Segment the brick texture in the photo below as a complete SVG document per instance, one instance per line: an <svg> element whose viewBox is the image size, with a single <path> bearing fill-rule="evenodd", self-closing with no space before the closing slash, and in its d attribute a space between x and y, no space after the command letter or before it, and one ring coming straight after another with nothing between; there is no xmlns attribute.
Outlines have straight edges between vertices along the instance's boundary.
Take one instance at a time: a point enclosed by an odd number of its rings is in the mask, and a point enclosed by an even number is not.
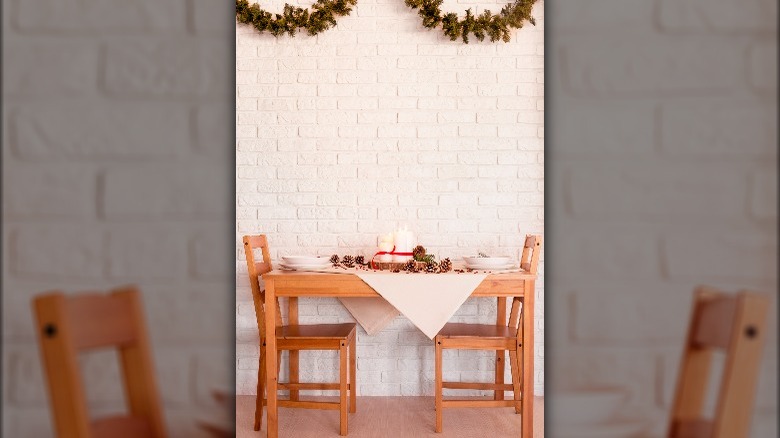
<svg viewBox="0 0 780 438"><path fill-rule="evenodd" d="M233 120L232 60L233 5L229 2L177 0L107 1L3 1L3 151L3 259L2 330L3 354L2 435L24 438L53 436L48 397L32 317L31 299L44 291L59 290L67 292L104 290L127 283L137 283L142 291L164 411L171 437L207 437L194 420L215 409L209 390L219 386L230 388L235 370L233 355L233 243L225 236L233 226ZM116 355L109 351L81 356L81 370L86 384L90 414L97 415L126 410Z"/></svg>
<svg viewBox="0 0 780 438"><path fill-rule="evenodd" d="M456 257L479 250L518 256L524 233L543 232L544 2L533 6L537 24L513 32L512 43L450 42L437 31L426 31L415 14L402 5L370 0L358 4L350 17L340 18L337 27L313 38L299 33L295 38L261 35L247 25L236 26L237 190L238 219L237 230L237 330L251 333L257 330L239 238L244 233L267 233L273 258L294 253L325 254L355 252L374 254L378 237L406 223L417 233L419 242L441 257ZM358 341L359 395L431 395L433 386L433 344L401 316L384 331L370 338L361 330ZM473 352L449 359L446 372L457 378L490 380L496 357ZM304 300L300 307L302 323L352 321L351 317L336 300ZM257 353L253 338L244 343L239 337L237 387L240 394L255 393ZM537 283L539 295L535 392L543 393L543 281ZM456 320L488 322L495 319L495 302L479 314L476 303L469 302L455 315ZM333 372L333 359L302 355L302 372L320 376ZM458 11L468 7L498 11L504 4L488 1L467 4L445 1L443 9ZM272 2L264 8L282 7Z"/></svg>
<svg viewBox="0 0 780 438"><path fill-rule="evenodd" d="M707 284L731 291L748 288L777 296L777 170L767 165L777 160L776 47L776 2L767 0L735 1L666 0L590 1L565 0L551 4L547 50L547 116L551 122L547 152L548 261L556 280L548 279L546 349L549 418L561 418L554 403L557 388L612 385L623 387L631 394L619 412L627 418L643 418L649 426L645 436L664 437L695 285ZM769 336L759 376L757 401L751 437L777 437L776 323L776 304L772 304L767 332Z"/></svg>

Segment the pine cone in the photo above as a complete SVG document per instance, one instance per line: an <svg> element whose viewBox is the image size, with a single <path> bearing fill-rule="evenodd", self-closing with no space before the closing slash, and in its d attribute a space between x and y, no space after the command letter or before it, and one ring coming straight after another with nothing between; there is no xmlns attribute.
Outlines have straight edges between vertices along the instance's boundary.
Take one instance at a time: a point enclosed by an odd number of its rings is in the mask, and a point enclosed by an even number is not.
<svg viewBox="0 0 780 438"><path fill-rule="evenodd" d="M340 263L340 259L338 255L337 254L333 254L330 258L330 262L334 265L338 265Z"/></svg>
<svg viewBox="0 0 780 438"><path fill-rule="evenodd" d="M364 256L360 255L355 257L355 264L358 265L366 265Z"/></svg>
<svg viewBox="0 0 780 438"><path fill-rule="evenodd" d="M417 245L413 250L413 256L414 260L422 261L426 254L426 249L421 245Z"/></svg>
<svg viewBox="0 0 780 438"><path fill-rule="evenodd" d="M344 266L349 268L354 267L355 263L355 259L350 255L345 255L342 260L342 263Z"/></svg>
<svg viewBox="0 0 780 438"><path fill-rule="evenodd" d="M414 260L408 260L403 266L402 270L409 272L417 272L417 268L416 263Z"/></svg>
<svg viewBox="0 0 780 438"><path fill-rule="evenodd" d="M434 273L438 272L439 268L439 265L434 261L429 261L426 263L425 270L428 273Z"/></svg>
<svg viewBox="0 0 780 438"><path fill-rule="evenodd" d="M442 260L440 264L439 263L440 272L448 272L452 270L452 263L450 259L448 258L444 258L446 259Z"/></svg>

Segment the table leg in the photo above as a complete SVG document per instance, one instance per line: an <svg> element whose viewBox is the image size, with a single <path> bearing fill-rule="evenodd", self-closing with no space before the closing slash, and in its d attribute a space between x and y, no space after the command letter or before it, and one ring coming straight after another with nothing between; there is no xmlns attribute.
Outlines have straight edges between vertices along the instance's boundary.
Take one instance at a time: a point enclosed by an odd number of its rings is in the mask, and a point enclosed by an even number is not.
<svg viewBox="0 0 780 438"><path fill-rule="evenodd" d="M504 350L496 350L495 381L496 384L504 384L505 364L506 355ZM497 300L497 319L496 324L504 326L507 324L506 313L506 297L499 297ZM494 390L494 400L504 400L504 390Z"/></svg>
<svg viewBox="0 0 780 438"><path fill-rule="evenodd" d="M523 322L522 385L522 438L533 438L533 400L534 378L534 328L535 320L534 316L535 296L535 280L526 280L524 283L523 313L522 324Z"/></svg>
<svg viewBox="0 0 780 438"><path fill-rule="evenodd" d="M265 281L265 307L266 343L266 363L267 369L266 373L267 411L267 438L278 438L278 408L277 401L278 397L277 390L278 376L277 349L275 332L276 328L276 313L274 281L270 279Z"/></svg>
<svg viewBox="0 0 780 438"><path fill-rule="evenodd" d="M299 383L299 350L289 350L289 379L290 383ZM298 314L298 297L290 297L288 300L288 325L299 325ZM295 401L299 400L299 390L290 390L290 400Z"/></svg>

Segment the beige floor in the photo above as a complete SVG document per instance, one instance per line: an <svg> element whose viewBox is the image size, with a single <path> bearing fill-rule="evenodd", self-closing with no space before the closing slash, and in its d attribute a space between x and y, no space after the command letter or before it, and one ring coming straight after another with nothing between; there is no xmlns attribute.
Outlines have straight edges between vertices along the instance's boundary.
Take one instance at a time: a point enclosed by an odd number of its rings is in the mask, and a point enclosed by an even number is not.
<svg viewBox="0 0 780 438"><path fill-rule="evenodd" d="M435 411L433 397L359 397L357 403L358 412L349 416L349 438L369 438L392 437L396 438L427 437L437 438L472 437L520 437L521 416L514 413L513 408L449 409L444 410L444 430L441 435L434 432ZM314 438L339 436L339 416L337 411L324 411L280 408L279 437ZM265 437L265 418L261 432L252 431L255 401L255 396L238 396L236 404L236 438ZM534 438L544 437L544 406L542 397L534 397Z"/></svg>

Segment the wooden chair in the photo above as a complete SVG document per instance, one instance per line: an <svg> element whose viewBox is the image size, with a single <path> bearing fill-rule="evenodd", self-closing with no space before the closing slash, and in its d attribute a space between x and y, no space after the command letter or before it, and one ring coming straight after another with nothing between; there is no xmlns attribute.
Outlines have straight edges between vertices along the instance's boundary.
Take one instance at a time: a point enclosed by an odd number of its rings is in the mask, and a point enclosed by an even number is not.
<svg viewBox="0 0 780 438"><path fill-rule="evenodd" d="M517 414L521 412L521 399L522 345L523 334L522 313L523 298L514 297L508 322L504 325L447 323L435 338L435 377L436 433L442 433L442 412L444 408L477 407L514 407ZM497 373L503 377L505 352L509 352L512 380L511 384L459 382L444 382L442 376L442 353L444 349L489 350L497 350ZM525 240L520 262L520 268L533 274L537 273L542 238L538 235L527 235ZM494 391L494 400L443 400L443 389L473 389ZM506 318L506 298L498 298L498 318ZM503 401L504 390L513 390L514 400ZM533 402L529 397L528 402Z"/></svg>
<svg viewBox="0 0 780 438"><path fill-rule="evenodd" d="M110 294L80 294L67 296L60 292L49 293L34 298L33 303L38 335L50 396L56 434L60 437L95 438L108 437L142 437L163 438L167 436L153 367L151 350L143 314L143 309L140 294L134 286L113 290ZM115 346L119 354L129 415L90 420L82 377L79 369L78 352Z"/></svg>
<svg viewBox="0 0 780 438"><path fill-rule="evenodd" d="M333 324L297 325L297 298L289 298L288 304L291 310L289 325L283 325L277 299L276 339L280 359L282 350L290 350L290 383L278 383L278 390L290 390L289 400L279 400L278 407L314 409L340 409L340 435L345 436L348 432L347 408L352 413L356 412L356 323ZM260 430L262 423L262 406L266 404L264 396L266 344L265 319L264 307L265 293L259 286L260 276L272 270L266 235L243 236L243 242L252 290L260 338L260 357L254 430ZM340 383L299 383L298 378L299 350L339 350L340 360ZM340 390L340 402L303 401L299 400L300 390ZM254 250L261 249L263 262L255 262ZM347 406L347 397L349 393L349 406ZM347 372L347 362L349 362L349 372Z"/></svg>
<svg viewBox="0 0 780 438"><path fill-rule="evenodd" d="M752 408L757 383L759 362L765 340L765 328L770 299L765 295L742 291L736 295L728 294L706 287L699 287L696 291L676 389L676 393L667 436L671 438L722 438L747 437L753 413ZM713 418L704 418L703 411L708 389L713 353L718 350L725 351L725 360Z"/></svg>

